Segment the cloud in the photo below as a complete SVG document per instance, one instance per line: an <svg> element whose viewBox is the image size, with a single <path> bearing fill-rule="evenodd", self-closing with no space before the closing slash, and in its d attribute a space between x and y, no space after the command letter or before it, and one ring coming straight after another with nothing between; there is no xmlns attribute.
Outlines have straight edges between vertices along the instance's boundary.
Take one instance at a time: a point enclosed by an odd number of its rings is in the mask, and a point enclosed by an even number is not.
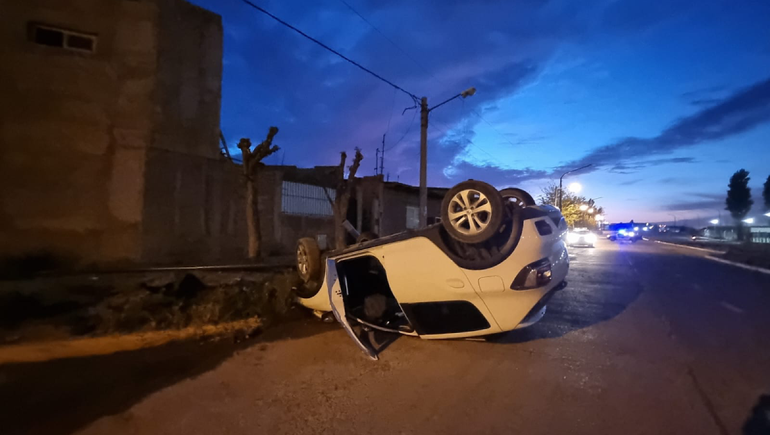
<svg viewBox="0 0 770 435"><path fill-rule="evenodd" d="M586 171L595 171L608 166L612 168L633 168L635 160L641 155L649 156L670 154L675 151L692 147L705 142L718 140L751 130L759 125L770 122L770 77L722 99L719 103L677 121L653 138L628 137L590 152L582 158L556 169L556 172L589 164L594 165ZM669 159L668 163L691 163L688 157L681 160ZM648 160L653 164L667 163L665 159Z"/></svg>
<svg viewBox="0 0 770 435"><path fill-rule="evenodd" d="M454 172L446 178L450 185L469 179L483 180L488 183L499 188L517 186L526 181L542 179L548 177L548 172L546 171L529 168L521 169L506 169L493 166L480 166L474 165L468 162L462 161L452 167Z"/></svg>
<svg viewBox="0 0 770 435"><path fill-rule="evenodd" d="M631 180L619 183L621 185L627 186L636 184L641 181L643 181L643 179L634 179L632 180Z"/></svg>
<svg viewBox="0 0 770 435"><path fill-rule="evenodd" d="M453 130L472 110L493 109L500 99L509 96L540 73L560 44L583 31L587 24L568 8L554 8L546 2L530 1L513 4L499 1L479 2L357 2L352 5L400 48L395 47L341 3L310 3L313 7L298 7L296 3L271 1L264 5L267 9L412 93L428 96L432 105L472 85L479 91L472 98L447 104L431 115L431 141L441 140L445 134L435 131L440 122ZM338 151L361 147L365 156L375 157L375 149L382 146L382 134L387 132L386 145L395 147L386 154L385 165L395 172L403 160L415 158L419 142L419 120L409 129L413 114L401 115L401 110L414 104L409 97L239 2L220 2L213 0L194 0L197 4L222 14L226 30L223 87L222 127L226 135L242 132L259 138L270 124L282 128L275 141L286 151L286 162L303 166L334 163ZM228 142L236 144L239 137L228 136ZM408 133L396 148L395 143L408 129Z"/></svg>
<svg viewBox="0 0 770 435"><path fill-rule="evenodd" d="M689 148L705 142L723 139L752 129L762 124L770 122L770 78L750 86L722 99L719 103L676 121L657 136L650 138L627 137L616 142L596 149L580 159L573 161L549 171L526 169L506 169L494 166L494 173L489 166L467 164L461 168L464 172L471 173L486 171L498 178L517 183L534 179L542 179L558 177L562 173L575 168L591 164L583 173L606 169L617 174L631 174L643 168L666 164L687 164L697 162L693 157L650 158L654 156L669 154L675 151ZM647 160L639 161L639 156L648 156ZM694 204L691 206L699 206L704 204Z"/></svg>
<svg viewBox="0 0 770 435"><path fill-rule="evenodd" d="M666 164L696 163L697 161L691 157L678 157L676 158L662 158L639 161L634 161L630 163L617 163L610 168L608 172L612 172L624 174L629 174L648 167L656 166Z"/></svg>
<svg viewBox="0 0 770 435"><path fill-rule="evenodd" d="M726 194L690 192L681 196L694 199L682 200L663 205L664 210L671 211L692 212L721 210L725 208L725 202ZM699 197L701 199L694 200Z"/></svg>

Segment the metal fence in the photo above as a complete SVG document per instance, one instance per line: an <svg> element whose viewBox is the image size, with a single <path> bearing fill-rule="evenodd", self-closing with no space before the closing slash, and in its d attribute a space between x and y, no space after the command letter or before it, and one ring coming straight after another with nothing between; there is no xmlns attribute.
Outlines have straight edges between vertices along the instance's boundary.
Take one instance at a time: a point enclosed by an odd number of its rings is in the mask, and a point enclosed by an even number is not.
<svg viewBox="0 0 770 435"><path fill-rule="evenodd" d="M333 189L313 185L284 181L282 184L282 213L290 215L328 217L333 216L333 210L328 198L335 199L336 193ZM328 196L324 192L325 188Z"/></svg>

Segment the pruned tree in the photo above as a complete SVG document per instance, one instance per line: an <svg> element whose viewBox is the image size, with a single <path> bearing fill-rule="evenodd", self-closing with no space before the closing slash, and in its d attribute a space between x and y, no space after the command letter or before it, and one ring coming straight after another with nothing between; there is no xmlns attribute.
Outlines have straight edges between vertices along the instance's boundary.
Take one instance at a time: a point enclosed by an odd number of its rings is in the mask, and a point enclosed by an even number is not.
<svg viewBox="0 0 770 435"><path fill-rule="evenodd" d="M763 198L765 213L770 212L770 177L769 175L763 186Z"/></svg>
<svg viewBox="0 0 770 435"><path fill-rule="evenodd" d="M750 190L748 183L750 179L748 171L741 169L732 175L729 182L726 200L726 209L736 221L738 229L738 236L739 240L744 240L743 227L743 220L750 210L753 203Z"/></svg>
<svg viewBox="0 0 770 435"><path fill-rule="evenodd" d="M350 198L355 188L355 177L363 156L359 148L355 148L355 153L353 161L351 165L348 169L348 178L345 180L345 165L347 157L346 151L341 152L339 165L336 169L336 176L337 180L334 201L327 192L327 197L332 207L334 220L335 242L335 248L339 249L346 246L346 230L343 226L347 216Z"/></svg>
<svg viewBox="0 0 770 435"><path fill-rule="evenodd" d="M242 137L237 146L241 150L243 163L243 173L247 187L246 192L246 217L248 236L248 255L249 259L256 259L260 254L261 241L260 224L258 201L258 178L259 168L265 164L262 162L265 158L278 151L279 147L272 145L273 138L278 133L279 129L274 126L270 126L266 139L252 149L250 139Z"/></svg>

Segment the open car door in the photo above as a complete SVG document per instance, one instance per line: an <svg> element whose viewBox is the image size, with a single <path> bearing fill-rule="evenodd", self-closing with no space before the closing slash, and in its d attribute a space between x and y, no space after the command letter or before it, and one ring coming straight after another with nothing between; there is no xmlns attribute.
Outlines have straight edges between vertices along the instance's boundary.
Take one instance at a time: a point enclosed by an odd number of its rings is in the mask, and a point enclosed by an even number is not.
<svg viewBox="0 0 770 435"><path fill-rule="evenodd" d="M326 266L326 284L330 300L330 304L333 312L336 318L348 334L362 351L373 360L378 360L378 357L373 347L366 341L362 340L360 336L356 334L349 322L347 315L341 287L339 282L336 265L336 261L332 259L327 259Z"/></svg>

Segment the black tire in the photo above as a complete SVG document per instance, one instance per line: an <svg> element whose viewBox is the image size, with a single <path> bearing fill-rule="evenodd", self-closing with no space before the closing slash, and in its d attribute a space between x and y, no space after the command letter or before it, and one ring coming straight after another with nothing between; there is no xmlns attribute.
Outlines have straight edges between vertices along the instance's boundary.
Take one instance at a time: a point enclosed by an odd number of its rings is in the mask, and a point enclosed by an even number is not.
<svg viewBox="0 0 770 435"><path fill-rule="evenodd" d="M618 239L614 236L611 236L609 239L609 240L614 242L615 241Z"/></svg>
<svg viewBox="0 0 770 435"><path fill-rule="evenodd" d="M300 278L304 283L308 283L312 281L320 281L323 269L321 258L320 249L315 238L302 238L298 240L296 252L296 261L297 271Z"/></svg>
<svg viewBox="0 0 770 435"><path fill-rule="evenodd" d="M484 182L472 180L459 183L449 190L442 201L441 210L441 219L443 227L452 238L463 243L478 243L486 241L498 233L506 213L502 195L494 187ZM477 206L484 209L476 210ZM454 222L450 217L454 217Z"/></svg>
<svg viewBox="0 0 770 435"><path fill-rule="evenodd" d="M375 232L371 231L366 231L362 233L361 233L358 238L357 237L356 243L362 243L373 240L378 239L379 237Z"/></svg>
<svg viewBox="0 0 770 435"><path fill-rule="evenodd" d="M521 189L510 187L512 188L506 188L501 190L500 193L503 198L504 202L511 204L517 208L520 208L537 205L535 201L530 194L525 191Z"/></svg>

